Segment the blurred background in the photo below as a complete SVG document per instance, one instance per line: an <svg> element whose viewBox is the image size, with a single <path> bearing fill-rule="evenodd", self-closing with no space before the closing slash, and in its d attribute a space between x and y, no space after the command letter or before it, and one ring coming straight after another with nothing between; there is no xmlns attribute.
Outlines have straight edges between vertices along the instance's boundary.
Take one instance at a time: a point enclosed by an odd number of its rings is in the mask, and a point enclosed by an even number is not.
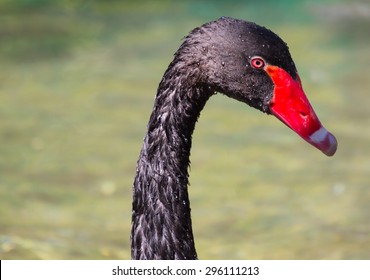
<svg viewBox="0 0 370 280"><path fill-rule="evenodd" d="M195 240L199 258L204 259L370 259L370 80L368 68L370 64L370 2L365 0L237 1L168 1L0 0L0 259L130 259L131 196L136 164L158 83L185 35L193 28L222 16L229 16L256 22L273 30L287 42L298 69L307 95L325 127L337 137L339 144L336 156L328 158L302 140L278 120L221 95L212 97L203 112L195 130L191 159L190 194Z"/></svg>

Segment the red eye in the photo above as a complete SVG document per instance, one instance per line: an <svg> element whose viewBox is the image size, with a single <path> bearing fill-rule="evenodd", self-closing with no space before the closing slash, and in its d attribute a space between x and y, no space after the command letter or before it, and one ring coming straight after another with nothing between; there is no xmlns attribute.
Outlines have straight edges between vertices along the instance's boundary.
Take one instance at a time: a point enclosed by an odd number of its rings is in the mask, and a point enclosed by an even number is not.
<svg viewBox="0 0 370 280"><path fill-rule="evenodd" d="M251 60L251 66L257 69L260 69L264 67L265 66L265 62L264 59L263 59L260 57L253 57Z"/></svg>

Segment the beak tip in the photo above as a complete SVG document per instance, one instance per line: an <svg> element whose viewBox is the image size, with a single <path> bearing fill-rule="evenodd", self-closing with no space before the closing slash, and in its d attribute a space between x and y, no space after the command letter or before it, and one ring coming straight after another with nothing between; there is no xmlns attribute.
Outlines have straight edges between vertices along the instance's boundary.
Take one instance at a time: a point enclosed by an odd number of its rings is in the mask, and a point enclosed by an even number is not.
<svg viewBox="0 0 370 280"><path fill-rule="evenodd" d="M325 155L329 156L333 156L335 153L337 149L337 141L334 135L333 135L329 132L323 127L322 127L310 136L308 142L309 142L316 147L322 151Z"/></svg>
<svg viewBox="0 0 370 280"><path fill-rule="evenodd" d="M333 156L335 153L337 149L337 141L335 137L335 136L330 133L329 132L327 138L325 142L329 144L327 144L325 146L326 149L323 150L324 154L328 156Z"/></svg>

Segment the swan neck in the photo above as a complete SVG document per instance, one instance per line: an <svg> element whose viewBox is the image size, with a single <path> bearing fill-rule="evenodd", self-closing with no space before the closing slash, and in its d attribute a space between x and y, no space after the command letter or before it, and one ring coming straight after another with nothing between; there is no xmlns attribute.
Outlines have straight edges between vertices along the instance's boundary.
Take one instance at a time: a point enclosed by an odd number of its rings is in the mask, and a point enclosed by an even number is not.
<svg viewBox="0 0 370 280"><path fill-rule="evenodd" d="M213 93L212 89L190 82L188 78L191 73L182 73L173 69L169 68L159 86L153 110L148 125L148 129L137 165L137 171L134 183L131 243L133 259L196 259L197 255L195 250L190 213L190 204L188 196L188 172L192 135L196 122L207 100Z"/></svg>

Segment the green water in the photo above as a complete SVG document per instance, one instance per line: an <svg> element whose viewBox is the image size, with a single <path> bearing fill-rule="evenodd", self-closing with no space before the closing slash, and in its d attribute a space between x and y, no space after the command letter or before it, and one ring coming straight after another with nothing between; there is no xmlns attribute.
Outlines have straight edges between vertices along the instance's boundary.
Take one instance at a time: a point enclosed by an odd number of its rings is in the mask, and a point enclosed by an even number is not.
<svg viewBox="0 0 370 280"><path fill-rule="evenodd" d="M255 21L276 31L288 44L299 71L306 93L322 122L339 140L338 152L333 158L328 158L302 140L277 120L221 95L212 98L204 110L195 130L191 160L190 193L196 248L201 259L370 259L370 111L368 66L370 62L368 27L370 23L370 4L365 1L275 1L126 1L24 1L1 1L0 11L0 259L128 259L130 255L129 241L131 210L131 193L136 163L158 83L183 37L193 28L221 16L229 16Z"/></svg>

